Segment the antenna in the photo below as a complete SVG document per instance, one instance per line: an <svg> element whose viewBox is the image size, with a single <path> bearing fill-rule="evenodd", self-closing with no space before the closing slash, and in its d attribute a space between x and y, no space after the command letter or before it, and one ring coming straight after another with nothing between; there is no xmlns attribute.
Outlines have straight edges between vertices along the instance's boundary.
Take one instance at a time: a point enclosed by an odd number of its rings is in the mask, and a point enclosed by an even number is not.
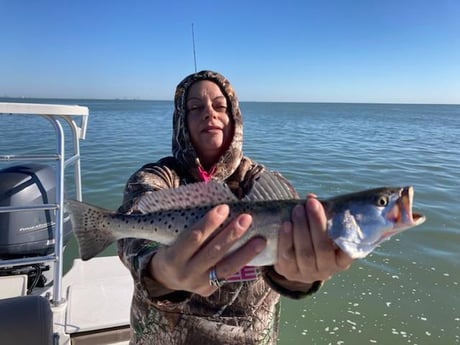
<svg viewBox="0 0 460 345"><path fill-rule="evenodd" d="M194 27L194 23L192 23L192 36L193 48L193 52L194 62L195 74L197 71L197 66L196 57L195 42Z"/></svg>

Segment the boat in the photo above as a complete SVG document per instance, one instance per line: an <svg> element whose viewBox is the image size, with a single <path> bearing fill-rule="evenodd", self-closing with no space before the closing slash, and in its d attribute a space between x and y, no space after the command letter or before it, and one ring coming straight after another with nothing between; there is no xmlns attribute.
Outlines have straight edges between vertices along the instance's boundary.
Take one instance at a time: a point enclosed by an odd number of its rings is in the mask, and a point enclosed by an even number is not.
<svg viewBox="0 0 460 345"><path fill-rule="evenodd" d="M133 283L129 273L117 256L98 257L86 262L76 257L69 271L63 272L64 249L72 234L70 219L64 208L64 198L67 187L64 176L72 175L72 189L76 199L82 201L82 189L80 155L80 141L85 139L90 109L83 106L69 105L0 102L0 118L6 116L23 116L25 120L37 116L49 122L54 129L56 140L49 143L53 153L35 154L16 154L12 152L3 152L9 148L3 144L0 148L0 161L7 161L8 166L0 171L0 344L5 345L79 345L106 344L117 345L128 344L130 331L129 321L131 297L133 292ZM69 142L73 145L67 158L64 145Z"/></svg>

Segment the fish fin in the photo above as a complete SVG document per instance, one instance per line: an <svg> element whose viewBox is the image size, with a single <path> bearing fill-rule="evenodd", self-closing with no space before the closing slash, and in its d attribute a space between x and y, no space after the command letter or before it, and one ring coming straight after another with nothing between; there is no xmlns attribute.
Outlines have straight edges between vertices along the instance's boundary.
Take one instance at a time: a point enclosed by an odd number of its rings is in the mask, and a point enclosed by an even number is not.
<svg viewBox="0 0 460 345"><path fill-rule="evenodd" d="M236 196L231 191L229 187L225 184L214 181L206 183L200 182L181 186L174 189L159 190L154 192L149 192L142 196L139 201L137 206L140 211L144 213L149 213L174 209L186 209L198 207L209 206L234 202L238 200Z"/></svg>
<svg viewBox="0 0 460 345"><path fill-rule="evenodd" d="M254 179L253 185L249 192L241 201L254 201L281 200L287 200L296 198L297 193L293 187L278 173L270 171L264 171Z"/></svg>
<svg viewBox="0 0 460 345"><path fill-rule="evenodd" d="M65 205L65 209L70 213L73 231L77 239L81 258L86 261L92 258L101 252L116 240L109 227L104 226L104 222L101 221L104 216L113 212L75 200L66 200Z"/></svg>

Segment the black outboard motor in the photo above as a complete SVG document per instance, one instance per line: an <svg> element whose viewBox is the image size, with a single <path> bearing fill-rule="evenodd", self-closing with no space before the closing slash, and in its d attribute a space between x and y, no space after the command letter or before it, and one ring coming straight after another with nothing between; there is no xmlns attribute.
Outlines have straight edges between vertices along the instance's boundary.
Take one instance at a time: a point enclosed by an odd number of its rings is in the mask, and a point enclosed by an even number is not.
<svg viewBox="0 0 460 345"><path fill-rule="evenodd" d="M54 251L56 223L55 210L35 210L18 212L0 213L0 260L48 255ZM55 171L52 167L41 164L26 164L13 166L0 170L0 206L12 206L17 207L56 203L56 190ZM25 274L29 275L29 285L42 285L47 281L41 273L50 267L42 264L17 267L0 268L0 275ZM63 234L63 243L67 243L71 237L72 230L69 216L64 215Z"/></svg>

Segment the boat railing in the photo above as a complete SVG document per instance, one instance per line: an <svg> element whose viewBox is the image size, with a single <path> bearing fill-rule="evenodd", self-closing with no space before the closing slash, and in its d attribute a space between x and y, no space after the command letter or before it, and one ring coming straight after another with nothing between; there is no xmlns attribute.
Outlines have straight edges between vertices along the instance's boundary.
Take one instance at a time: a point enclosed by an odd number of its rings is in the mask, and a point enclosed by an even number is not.
<svg viewBox="0 0 460 345"><path fill-rule="evenodd" d="M74 164L75 198L81 201L82 197L80 153L80 140L85 139L89 112L87 107L72 105L39 104L23 103L10 103L0 102L0 115L26 115L39 116L48 120L54 128L56 136L55 153L49 154L26 155L0 154L0 161L56 161L55 173L56 187L55 203L38 205L4 206L0 206L0 213L11 212L21 212L33 210L53 210L56 216L55 239L54 251L51 255L24 258L0 260L0 267L50 262L54 262L52 304L61 305L65 300L62 294L63 254L64 186L64 179L66 168ZM72 155L65 157L65 140L64 123L70 127L73 145Z"/></svg>

